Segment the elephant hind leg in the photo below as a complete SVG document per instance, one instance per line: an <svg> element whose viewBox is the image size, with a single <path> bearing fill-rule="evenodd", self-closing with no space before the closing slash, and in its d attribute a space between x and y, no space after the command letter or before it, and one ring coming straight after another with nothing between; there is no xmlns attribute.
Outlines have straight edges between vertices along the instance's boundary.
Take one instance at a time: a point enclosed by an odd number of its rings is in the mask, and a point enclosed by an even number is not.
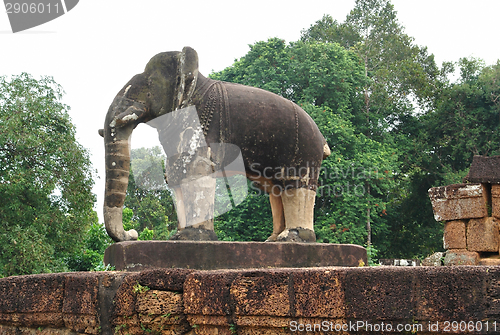
<svg viewBox="0 0 500 335"><path fill-rule="evenodd" d="M275 242L279 234L285 230L285 218L282 200L281 198L281 194L274 194L272 192L269 194L273 220L273 232L271 236L265 242Z"/></svg>
<svg viewBox="0 0 500 335"><path fill-rule="evenodd" d="M284 210L285 224L285 230L278 235L277 241L311 242L315 242L316 238L313 225L314 207L316 192L305 188L292 188L286 189L281 193L281 198Z"/></svg>
<svg viewBox="0 0 500 335"><path fill-rule="evenodd" d="M274 185L271 179L265 178L262 176L247 175L248 178L255 183L258 188L269 194L273 220L273 231L272 235L267 238L266 242L272 242L276 241L279 234L284 231L285 227L285 218L282 200L281 197L281 187L276 187L279 185Z"/></svg>

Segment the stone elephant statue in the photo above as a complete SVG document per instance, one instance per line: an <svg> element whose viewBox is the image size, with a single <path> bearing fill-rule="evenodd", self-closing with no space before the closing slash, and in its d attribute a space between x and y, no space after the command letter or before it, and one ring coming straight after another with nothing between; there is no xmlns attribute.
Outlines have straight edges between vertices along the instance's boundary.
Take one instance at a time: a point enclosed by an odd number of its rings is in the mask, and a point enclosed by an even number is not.
<svg viewBox="0 0 500 335"><path fill-rule="evenodd" d="M181 190L182 180L194 175L200 180L207 180L197 184L203 188L212 188L216 185L209 180L213 172L234 158L221 148L221 144L230 144L239 149L243 159L245 175L261 189L269 194L273 220L273 232L267 241L285 241L314 242L316 238L313 226L313 213L318 177L322 160L330 154L328 146L317 126L308 114L296 104L275 94L257 88L209 79L198 72L198 57L196 51L186 46L182 52L166 52L156 55L148 62L143 73L135 75L117 94L106 115L104 129L98 130L105 143L106 180L104 207L104 219L107 232L116 241L136 240L138 236L135 230L125 231L122 224L122 209L128 184L130 160L129 138L133 130L139 123L154 122L164 115L178 113L182 116L184 110L195 111L199 125L181 124L188 121L177 118L178 127L189 128L191 133L186 147L190 154L179 152L167 153L167 177L169 186L174 190L179 221L179 239L192 228L210 233L199 238L190 236L184 239L214 239L212 211L207 210L208 215L191 226L184 217L186 204L194 199ZM169 141L169 125L162 125L160 121L156 126L163 146ZM206 199L199 206L210 206L214 199L213 192L211 196L196 197ZM182 142L185 131L181 130L179 137L173 141ZM204 145L191 145L204 139ZM179 172L179 165L183 173L173 173L174 169Z"/></svg>

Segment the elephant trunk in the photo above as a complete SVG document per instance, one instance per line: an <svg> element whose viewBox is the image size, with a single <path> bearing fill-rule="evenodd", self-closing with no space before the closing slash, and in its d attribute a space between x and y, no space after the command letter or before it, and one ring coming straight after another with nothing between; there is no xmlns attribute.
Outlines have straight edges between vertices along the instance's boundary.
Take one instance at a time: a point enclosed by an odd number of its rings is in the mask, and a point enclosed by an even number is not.
<svg viewBox="0 0 500 335"><path fill-rule="evenodd" d="M128 184L130 164L130 136L133 130L145 114L145 105L126 98L118 96L110 107L106 118L104 130L99 132L103 135L105 143L105 170L106 174L104 206L104 221L107 232L112 239L117 242L131 240L137 240L138 236L137 232L134 230L125 231L122 223L122 212Z"/></svg>

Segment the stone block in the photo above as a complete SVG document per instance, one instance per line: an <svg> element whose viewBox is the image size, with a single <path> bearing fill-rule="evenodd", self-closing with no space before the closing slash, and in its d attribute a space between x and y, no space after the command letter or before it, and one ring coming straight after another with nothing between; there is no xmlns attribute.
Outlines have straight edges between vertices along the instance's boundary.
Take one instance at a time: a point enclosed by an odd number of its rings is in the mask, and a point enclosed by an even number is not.
<svg viewBox="0 0 500 335"><path fill-rule="evenodd" d="M184 306L186 314L197 315L226 316L232 313L232 303L230 295L230 288L232 283L238 272L230 270L222 270L218 271L205 271L195 272L187 276L184 286Z"/></svg>
<svg viewBox="0 0 500 335"><path fill-rule="evenodd" d="M472 219L468 222L467 227L467 251L488 252L498 252L499 248L499 226L498 222L495 218L491 217L488 217L480 219Z"/></svg>
<svg viewBox="0 0 500 335"><path fill-rule="evenodd" d="M482 184L455 184L439 187L429 189L429 195L432 205L434 213L434 217L436 221L449 221L462 219L479 218L488 216L487 206L488 202L488 191L486 186Z"/></svg>
<svg viewBox="0 0 500 335"><path fill-rule="evenodd" d="M500 184L500 156L496 156L488 157L475 155L473 159L468 175L463 180L474 183L481 183Z"/></svg>
<svg viewBox="0 0 500 335"><path fill-rule="evenodd" d="M445 250L454 249L466 249L467 245L466 240L466 222L462 220L455 220L446 222L444 227L443 242L443 246Z"/></svg>
<svg viewBox="0 0 500 335"><path fill-rule="evenodd" d="M492 184L494 185L491 185L492 207L492 216L498 218L500 218L500 185L496 184Z"/></svg>
<svg viewBox="0 0 500 335"><path fill-rule="evenodd" d="M378 267L366 267L349 269L346 274L345 281L345 293L346 319L369 320L375 319L382 320L411 319L415 306L415 299L412 293L415 271L421 267L389 267L382 266ZM320 294L319 292L312 297L316 297Z"/></svg>
<svg viewBox="0 0 500 335"><path fill-rule="evenodd" d="M138 280L141 285L149 287L150 289L166 291L183 292L183 286L187 276L195 270L183 269L153 269L151 270L146 270L141 272Z"/></svg>
<svg viewBox="0 0 500 335"><path fill-rule="evenodd" d="M442 266L442 258L444 257L445 253L443 252L437 252L427 257L423 260L421 265L424 266Z"/></svg>
<svg viewBox="0 0 500 335"><path fill-rule="evenodd" d="M408 285L408 290L414 290L415 306L413 313L414 320L482 320L485 316L483 311L486 306L487 301L484 292L484 288L486 277L488 273L486 269L482 267L472 266L444 266L439 268L429 267L421 267L413 270L415 277L414 286ZM427 334L448 334L442 330L441 321L440 323L440 333L432 332ZM498 277L498 273L493 273L491 280ZM472 334L472 332L456 332L462 334Z"/></svg>
<svg viewBox="0 0 500 335"><path fill-rule="evenodd" d="M142 314L149 315L159 315L157 316L166 315L178 314L182 313L184 308L183 303L182 294L177 292L162 291L154 290L150 290L138 295L136 303L136 311Z"/></svg>
<svg viewBox="0 0 500 335"><path fill-rule="evenodd" d="M4 278L0 282L0 323L13 325L34 326L47 326L62 327L64 324L62 312L64 293L65 274L42 274L34 276L16 276Z"/></svg>
<svg viewBox="0 0 500 335"><path fill-rule="evenodd" d="M481 258L479 262L479 265L486 266L499 266L500 264L500 259L498 258L493 258L490 257L486 258Z"/></svg>
<svg viewBox="0 0 500 335"><path fill-rule="evenodd" d="M136 291L135 286L136 288L139 281L140 275L135 273L124 277L123 281L117 291L114 297L114 313L115 317L126 317L131 316L135 314ZM113 321L114 325L117 322Z"/></svg>
<svg viewBox="0 0 500 335"><path fill-rule="evenodd" d="M244 273L236 278L231 285L230 293L235 307L235 315L245 315L257 316L261 315L268 316L282 316L280 317L290 316L291 306L289 287L289 272L268 270L264 272L260 271L252 271Z"/></svg>
<svg viewBox="0 0 500 335"><path fill-rule="evenodd" d="M81 332L92 334L98 334L99 324L97 305L97 301L99 281L98 274L94 273L71 273L66 276L63 309L63 317L66 328L72 329Z"/></svg>
<svg viewBox="0 0 500 335"><path fill-rule="evenodd" d="M447 251L445 256L444 263L445 266L469 265L479 265L479 255L477 252L473 252L462 249L452 249Z"/></svg>
<svg viewBox="0 0 500 335"><path fill-rule="evenodd" d="M293 287L295 295L294 304L294 308L296 317L323 317L331 319L334 318L341 318L345 317L345 304L344 289L346 271L342 269L315 269L311 270L302 270L298 271L293 274ZM314 295L315 299L311 299Z"/></svg>
<svg viewBox="0 0 500 335"><path fill-rule="evenodd" d="M147 332L167 333L178 334L184 334L191 328L184 314L183 294L179 292L153 290L149 290L137 295L136 310L139 314L139 321L142 328Z"/></svg>

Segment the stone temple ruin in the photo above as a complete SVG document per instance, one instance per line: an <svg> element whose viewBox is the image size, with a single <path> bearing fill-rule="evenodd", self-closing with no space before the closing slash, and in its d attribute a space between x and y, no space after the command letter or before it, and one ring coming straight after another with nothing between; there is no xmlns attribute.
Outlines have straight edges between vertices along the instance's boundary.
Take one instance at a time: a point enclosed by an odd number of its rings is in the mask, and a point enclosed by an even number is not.
<svg viewBox="0 0 500 335"><path fill-rule="evenodd" d="M428 191L431 201L436 221L445 221L443 240L446 255L444 259L444 265L500 265L500 257L499 253L500 241L500 156L490 157L474 156L468 175L464 179L464 183L432 188Z"/></svg>

